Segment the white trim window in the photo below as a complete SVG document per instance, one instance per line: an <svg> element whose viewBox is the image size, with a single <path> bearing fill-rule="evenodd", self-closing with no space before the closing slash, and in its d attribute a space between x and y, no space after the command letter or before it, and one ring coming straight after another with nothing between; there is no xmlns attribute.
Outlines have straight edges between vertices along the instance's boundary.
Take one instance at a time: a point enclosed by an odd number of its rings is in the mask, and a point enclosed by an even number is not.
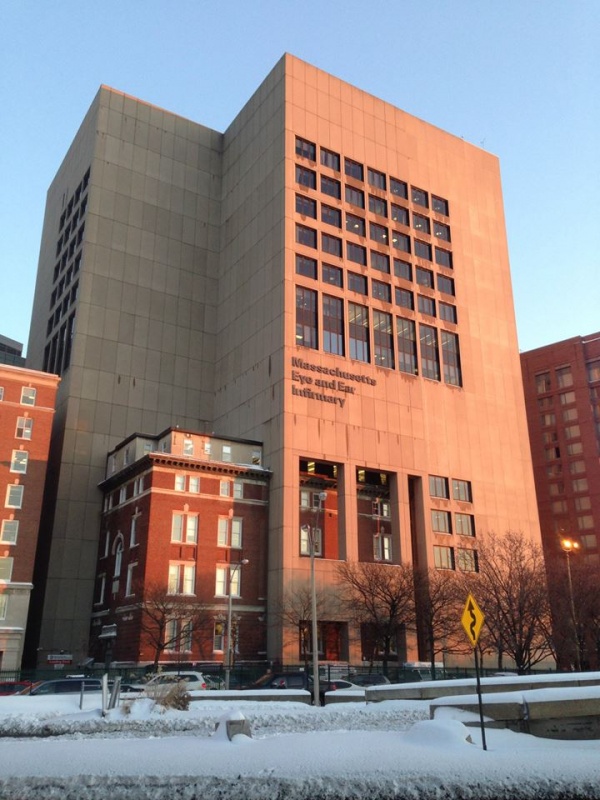
<svg viewBox="0 0 600 800"><path fill-rule="evenodd" d="M233 495L234 499L244 499L244 485L243 481L239 480L234 480L233 487Z"/></svg>
<svg viewBox="0 0 600 800"><path fill-rule="evenodd" d="M33 420L32 418L24 416L17 418L15 437L20 439L31 440L32 436Z"/></svg>
<svg viewBox="0 0 600 800"><path fill-rule="evenodd" d="M6 498L5 503L5 507L18 509L22 508L24 488L21 484L13 484L8 486L7 487Z"/></svg>
<svg viewBox="0 0 600 800"><path fill-rule="evenodd" d="M138 545L139 543L137 537L137 526L138 520L141 515L136 506L135 513L131 516L130 535L130 539L129 544L130 548Z"/></svg>
<svg viewBox="0 0 600 800"><path fill-rule="evenodd" d="M175 491L179 491L184 492L186 487L186 478L185 474L175 474Z"/></svg>
<svg viewBox="0 0 600 800"><path fill-rule="evenodd" d="M12 573L14 560L12 557L0 557L0 582L10 582L12 577Z"/></svg>
<svg viewBox="0 0 600 800"><path fill-rule="evenodd" d="M125 596L134 596L133 585L133 576L134 570L137 566L137 562L133 562L128 565L127 570L126 583L125 592Z"/></svg>
<svg viewBox="0 0 600 800"><path fill-rule="evenodd" d="M232 458L232 450L231 445L223 445L222 448L222 461L225 462L231 462Z"/></svg>
<svg viewBox="0 0 600 800"><path fill-rule="evenodd" d="M230 497L230 480L220 480L220 487L219 492L221 497Z"/></svg>
<svg viewBox="0 0 600 800"><path fill-rule="evenodd" d="M27 474L29 451L20 450L13 450L11 459L10 472L14 473Z"/></svg>
<svg viewBox="0 0 600 800"><path fill-rule="evenodd" d="M188 489L190 493L200 493L200 480L199 476L189 476L189 485Z"/></svg>
<svg viewBox="0 0 600 800"><path fill-rule="evenodd" d="M8 606L8 594L0 593L0 620L4 620L7 618Z"/></svg>
<svg viewBox="0 0 600 800"><path fill-rule="evenodd" d="M115 557L114 566L114 570L113 577L116 578L120 577L122 566L123 553L124 549L123 538L120 534L115 541L113 549L113 553Z"/></svg>
<svg viewBox="0 0 600 800"><path fill-rule="evenodd" d="M242 548L243 519L239 517L218 517L218 530L217 543L219 547L229 547L237 549Z"/></svg>
<svg viewBox="0 0 600 800"><path fill-rule="evenodd" d="M383 561L390 562L392 559L392 542L391 535L381 532L374 534L373 540L374 556L375 561Z"/></svg>
<svg viewBox="0 0 600 800"><path fill-rule="evenodd" d="M227 597L229 591L232 597L240 598L241 588L241 569L236 565L229 565L225 566L216 566L216 573L215 595L219 597ZM229 573L229 581L228 578L228 571Z"/></svg>
<svg viewBox="0 0 600 800"><path fill-rule="evenodd" d="M171 542L183 543L184 542L192 544L197 543L198 537L198 515L186 514L180 512L173 512L172 517Z"/></svg>
<svg viewBox="0 0 600 800"><path fill-rule="evenodd" d="M311 529L308 525L302 525L300 531L300 554L304 556L311 556L311 530L314 530L314 555L318 557L322 556L322 532L320 528Z"/></svg>
<svg viewBox="0 0 600 800"><path fill-rule="evenodd" d="M168 583L168 594L175 594L193 595L195 591L195 579L196 567L195 563L172 562L169 564Z"/></svg>
<svg viewBox="0 0 600 800"><path fill-rule="evenodd" d="M3 544L15 545L17 542L19 526L19 520L3 520L0 532L0 542Z"/></svg>
<svg viewBox="0 0 600 800"><path fill-rule="evenodd" d="M21 394L20 404L34 406L36 402L36 396L37 390L33 387L22 387Z"/></svg>

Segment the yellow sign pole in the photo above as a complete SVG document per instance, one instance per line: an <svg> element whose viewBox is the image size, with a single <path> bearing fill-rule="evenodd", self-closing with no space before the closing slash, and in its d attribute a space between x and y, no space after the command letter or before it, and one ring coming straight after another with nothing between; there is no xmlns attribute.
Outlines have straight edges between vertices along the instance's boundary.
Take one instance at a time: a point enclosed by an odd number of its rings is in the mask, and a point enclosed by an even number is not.
<svg viewBox="0 0 600 800"><path fill-rule="evenodd" d="M477 645L485 617L473 596L469 594L462 614L461 621L464 629L473 647L474 655L477 691L482 742L483 749L487 750L483 712L480 676L480 667L477 656Z"/></svg>

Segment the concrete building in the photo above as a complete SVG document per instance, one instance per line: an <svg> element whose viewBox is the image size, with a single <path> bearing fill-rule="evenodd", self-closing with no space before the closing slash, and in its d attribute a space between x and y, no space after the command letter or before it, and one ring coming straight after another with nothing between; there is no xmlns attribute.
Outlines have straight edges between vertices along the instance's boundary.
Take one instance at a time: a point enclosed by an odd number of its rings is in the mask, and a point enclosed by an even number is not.
<svg viewBox="0 0 600 800"><path fill-rule="evenodd" d="M133 435L123 442L108 456L105 481L100 485L104 496L89 652L96 662L111 661L132 663L198 661L225 664L228 645L228 601L231 592L232 630L231 653L246 661L260 661L266 658L266 585L269 473L263 468L261 443L227 439L170 429L156 436Z"/></svg>
<svg viewBox="0 0 600 800"><path fill-rule="evenodd" d="M22 344L5 336L0 335L0 363L8 364L25 367L26 360L22 355Z"/></svg>
<svg viewBox="0 0 600 800"><path fill-rule="evenodd" d="M521 354L522 371L542 538L547 559L551 560L561 553L561 539L568 537L579 543L584 561L591 564L600 564L599 550L600 496L600 332L583 337L576 337L532 350Z"/></svg>
<svg viewBox="0 0 600 800"><path fill-rule="evenodd" d="M20 670L33 581L34 565L40 520L58 377L14 366L0 365L0 495L3 499L3 509L0 530L0 670Z"/></svg>
<svg viewBox="0 0 600 800"><path fill-rule="evenodd" d="M30 365L62 374L52 457L54 507L48 509L48 570L38 648L65 648L86 656L106 455L135 431L160 431L171 427L262 442L264 466L270 471L268 562L268 615L308 581L307 536L318 542L317 584L320 589L334 583L339 560L378 560L393 566L405 562L445 569L477 570L477 537L516 529L536 539L539 529L521 383L498 162L495 157L286 54L223 134L105 87L101 87L48 193L28 355ZM326 634L339 658L361 659L361 642L341 619L333 619ZM298 661L298 644L281 625L269 624L268 658Z"/></svg>

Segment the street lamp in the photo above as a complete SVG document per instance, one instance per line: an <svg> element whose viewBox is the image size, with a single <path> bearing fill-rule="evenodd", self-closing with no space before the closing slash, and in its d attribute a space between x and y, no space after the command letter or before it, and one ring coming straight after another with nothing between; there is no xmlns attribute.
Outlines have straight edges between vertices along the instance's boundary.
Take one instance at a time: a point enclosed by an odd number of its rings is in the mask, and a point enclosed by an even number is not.
<svg viewBox="0 0 600 800"><path fill-rule="evenodd" d="M230 564L229 575L228 598L227 633L227 647L226 658L225 681L225 689L229 690L230 684L230 675L232 663L232 637L231 633L232 623L232 585L235 574L240 572L241 567L249 563L249 559L244 559L234 564Z"/></svg>
<svg viewBox="0 0 600 800"><path fill-rule="evenodd" d="M309 528L310 564L311 611L312 623L313 678L314 705L319 707L320 703L319 668L318 639L317 604L315 574L315 559L316 537L319 524L319 517L325 501L327 497L327 493L323 491L318 494L318 504L315 510L315 524L312 529Z"/></svg>
<svg viewBox="0 0 600 800"><path fill-rule="evenodd" d="M573 552L577 552L580 546L578 542L568 538L564 538L560 540L560 545L566 557L568 585L571 615L571 619L573 627L575 648L575 664L577 672L581 670L580 648L575 609L570 559Z"/></svg>

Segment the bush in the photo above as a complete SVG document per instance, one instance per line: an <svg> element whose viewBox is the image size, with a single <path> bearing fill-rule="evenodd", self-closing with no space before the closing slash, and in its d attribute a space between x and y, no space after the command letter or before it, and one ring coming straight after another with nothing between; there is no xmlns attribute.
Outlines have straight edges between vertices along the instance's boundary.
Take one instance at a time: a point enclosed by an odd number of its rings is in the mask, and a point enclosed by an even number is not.
<svg viewBox="0 0 600 800"><path fill-rule="evenodd" d="M191 697L186 688L184 683L176 683L174 684L158 685L152 688L148 687L145 691L146 695L152 698L156 704L168 709L188 711Z"/></svg>

